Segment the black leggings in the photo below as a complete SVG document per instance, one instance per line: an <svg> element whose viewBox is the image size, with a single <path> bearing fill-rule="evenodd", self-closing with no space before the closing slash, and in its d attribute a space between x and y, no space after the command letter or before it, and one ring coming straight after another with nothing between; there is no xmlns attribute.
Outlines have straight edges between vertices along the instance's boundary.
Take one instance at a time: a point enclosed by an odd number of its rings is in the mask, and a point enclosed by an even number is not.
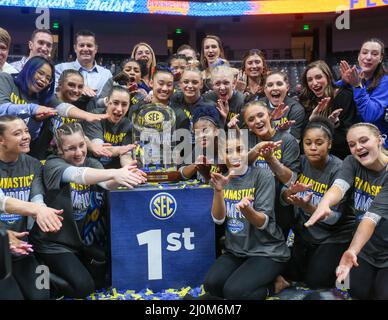
<svg viewBox="0 0 388 320"><path fill-rule="evenodd" d="M95 284L92 276L86 267L77 255L69 252L69 253L46 254L40 253L38 254L40 259L49 267L50 271L67 282L67 284L56 289L60 292L55 292L59 295L63 295L67 297L80 298L84 298L95 291Z"/></svg>
<svg viewBox="0 0 388 320"><path fill-rule="evenodd" d="M350 272L349 282L350 284L350 294L352 298L363 300L375 299L380 300L388 300L388 268L378 268L373 266L366 261L362 258L358 256L358 267L353 267Z"/></svg>
<svg viewBox="0 0 388 320"><path fill-rule="evenodd" d="M283 275L287 280L298 281L303 281L310 289L325 288L330 288L335 286L336 274L336 269L339 263L343 253L348 248L349 243L338 243L314 245L306 243L298 237L295 237L295 241L293 246L291 249L291 258L287 264Z"/></svg>
<svg viewBox="0 0 388 320"><path fill-rule="evenodd" d="M0 280L0 300L46 300L50 298L50 290L45 288L39 289L36 285L36 279L44 274L38 272L37 268L39 264L35 256L31 254L31 255L12 261L12 272L11 276L3 280ZM39 279L37 283L43 283Z"/></svg>
<svg viewBox="0 0 388 320"><path fill-rule="evenodd" d="M206 276L204 283L204 289L212 295L227 299L257 299L264 300L268 295L272 294L273 286L273 282L283 269L285 263L276 262L270 258L256 256L258 257L239 258L229 253L220 256L212 266Z"/></svg>

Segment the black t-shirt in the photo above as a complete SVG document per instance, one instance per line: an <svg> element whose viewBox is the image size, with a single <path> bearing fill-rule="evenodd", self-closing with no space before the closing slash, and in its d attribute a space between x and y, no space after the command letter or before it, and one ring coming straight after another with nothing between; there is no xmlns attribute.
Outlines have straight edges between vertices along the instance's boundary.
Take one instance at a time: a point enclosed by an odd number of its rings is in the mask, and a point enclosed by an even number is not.
<svg viewBox="0 0 388 320"><path fill-rule="evenodd" d="M194 111L197 106L208 106L216 108L216 104L214 101L206 99L202 96L193 104L188 104L184 99L184 94L181 92L175 92L171 98L170 102L170 106L174 111L176 115L176 129L182 128L193 131L193 127L192 118Z"/></svg>
<svg viewBox="0 0 388 320"><path fill-rule="evenodd" d="M360 120L355 103L353 97L353 93L349 88L341 87L331 103L331 108L332 112L338 109L343 109L339 116L340 123L335 129L333 139L331 153L341 159L343 159L350 154L350 150L347 143L346 139L346 135L349 128L354 124L360 122ZM307 124L312 111L308 111L310 112L306 112L305 121L304 128Z"/></svg>
<svg viewBox="0 0 388 320"><path fill-rule="evenodd" d="M97 190L97 186L74 184L76 183L66 183L62 182L63 173L67 168L72 166L62 158L52 154L48 158L43 168L43 180L46 191L45 203L50 207L64 210L63 215L62 227L58 233L44 233L35 225L30 234L35 251L45 253L57 253L72 252L80 250L83 245L83 240L81 236L82 227L85 222L86 212L90 204L91 193ZM87 157L82 167L89 167L99 169L104 168L97 160Z"/></svg>
<svg viewBox="0 0 388 320"><path fill-rule="evenodd" d="M366 212L371 212L382 216L371 238L366 244L359 255L369 263L379 268L388 268L388 223L386 210L388 198L388 188L386 184L388 181L388 172L385 168L379 172L370 170L364 167L351 155L344 159L342 170L338 173L338 179L344 180L351 186L354 199L354 205L358 224Z"/></svg>
<svg viewBox="0 0 388 320"><path fill-rule="evenodd" d="M241 116L241 111L245 103L244 101L245 97L242 93L238 91L234 91L232 97L228 100L229 106L229 114L228 112L226 123L228 123L234 116L238 114L240 115L239 119L243 119L242 114ZM216 103L217 103L218 99L219 99L217 95L214 91L209 91L204 94L203 97Z"/></svg>
<svg viewBox="0 0 388 320"><path fill-rule="evenodd" d="M306 213L301 207L295 207L296 220L295 233L303 238L307 242L315 244L340 243L346 243L350 242L354 228L354 213L351 208L350 201L349 192L347 192L341 202L336 206L331 209L341 213L341 216L335 224L328 224L323 222L319 222L307 229L304 225L310 218L312 214ZM298 193L299 196L304 197L307 192L312 192L313 196L310 202L313 205L318 206L326 192L335 180L342 167L342 160L334 156L330 155L325 167L321 170L312 167L305 155L301 155L301 172L298 176L297 181L304 184L314 184L307 191Z"/></svg>
<svg viewBox="0 0 388 320"><path fill-rule="evenodd" d="M83 122L83 126L86 136L92 141L95 139L99 139L105 143L109 143L113 146L120 146L130 144L132 140L131 134L132 136L131 124L129 120L125 116L121 121L117 123L113 123L107 119L102 120L97 122ZM112 158L103 157L99 159L102 164L106 167L113 168L121 168L119 158L120 157ZM91 113L101 114L105 114L105 109L96 109Z"/></svg>
<svg viewBox="0 0 388 320"><path fill-rule="evenodd" d="M5 163L0 160L0 191L6 196L29 202L34 197L38 195L44 195L44 190L42 180L42 169L39 161L25 154L21 154L16 162L12 163ZM17 232L24 232L27 228L27 217L11 213L0 213L0 225L3 225L7 229Z"/></svg>

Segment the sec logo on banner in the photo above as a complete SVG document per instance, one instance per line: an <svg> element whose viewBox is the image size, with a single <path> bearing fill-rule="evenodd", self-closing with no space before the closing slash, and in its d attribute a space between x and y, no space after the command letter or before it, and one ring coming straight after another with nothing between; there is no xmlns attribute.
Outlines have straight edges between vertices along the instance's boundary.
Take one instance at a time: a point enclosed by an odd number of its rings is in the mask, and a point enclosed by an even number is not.
<svg viewBox="0 0 388 320"><path fill-rule="evenodd" d="M175 214L177 207L177 203L175 199L171 194L164 192L156 194L152 199L151 199L149 207L152 214L155 218L162 220L166 220L170 218Z"/></svg>

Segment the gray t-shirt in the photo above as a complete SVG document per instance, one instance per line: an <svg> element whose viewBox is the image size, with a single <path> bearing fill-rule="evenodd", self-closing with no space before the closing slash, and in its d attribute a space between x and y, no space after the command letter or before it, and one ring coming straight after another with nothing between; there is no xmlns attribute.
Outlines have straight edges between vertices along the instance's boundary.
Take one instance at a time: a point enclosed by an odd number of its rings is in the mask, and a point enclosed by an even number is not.
<svg viewBox="0 0 388 320"><path fill-rule="evenodd" d="M225 246L227 251L239 257L260 256L268 257L278 262L284 262L288 260L290 256L290 252L286 244L281 230L276 223L274 211L275 189L275 184L273 176L267 171L260 168L250 167L245 175L232 179L230 183L225 187L223 192L226 209L226 239ZM235 209L236 204L246 196L254 196L253 207L256 211L265 213L269 217L268 225L262 230L250 224L243 214Z"/></svg>
<svg viewBox="0 0 388 320"><path fill-rule="evenodd" d="M39 161L25 154L21 154L16 162L12 163L5 163L0 160L0 191L6 196L29 202L33 198L38 195L42 195L43 200L44 190L42 180L42 169ZM0 213L0 225L3 225L7 229L17 232L24 232L27 228L27 217L11 213Z"/></svg>
<svg viewBox="0 0 388 320"><path fill-rule="evenodd" d="M388 225L386 209L388 205L388 187L385 182L388 182L388 173L385 167L380 173L363 167L351 154L344 159L342 170L338 173L338 179L344 180L352 187L352 191L354 198L354 205L357 219L357 223L359 223L367 211L383 216L377 225L375 230L371 238L363 248L359 255L361 257L371 264L379 268L384 268L388 267Z"/></svg>
<svg viewBox="0 0 388 320"><path fill-rule="evenodd" d="M285 131L277 131L271 140L275 142L281 140L282 140L282 144L274 151L274 155L281 163L287 167L292 171L296 173L300 171L300 163L299 161L300 151L298 143L292 135ZM249 149L254 148L257 143L262 142L259 138L251 132L249 132L248 141L249 145ZM259 156L253 165L266 169L272 172L269 166L263 157Z"/></svg>
<svg viewBox="0 0 388 320"><path fill-rule="evenodd" d="M65 210L62 215L64 219L62 222L62 227L59 232L53 233L43 233L39 229L34 227L30 233L34 247L37 252L50 253L58 253L78 251L83 244L81 233L83 225L85 221L87 210L90 204L91 194L95 190L96 186L76 184L77 183L62 183L64 171L72 165L67 162L62 158L56 155L50 155L43 168L43 180L46 191L46 204L53 208ZM82 166L100 169L104 167L95 159L87 158Z"/></svg>
<svg viewBox="0 0 388 320"><path fill-rule="evenodd" d="M303 225L308 221L311 215L299 207L294 207L296 218L295 233L303 238L307 242L315 244L340 243L346 243L350 242L354 228L354 213L350 207L349 190L339 204L331 209L336 211L338 219L335 223L331 224L323 222L317 222L314 226L307 228ZM330 155L326 166L321 170L312 167L306 156L302 154L301 159L301 172L298 176L297 181L304 184L314 184L307 191L298 193L299 196L304 197L309 192L313 193L311 204L317 206L329 188L335 180L342 166L342 160L334 156Z"/></svg>

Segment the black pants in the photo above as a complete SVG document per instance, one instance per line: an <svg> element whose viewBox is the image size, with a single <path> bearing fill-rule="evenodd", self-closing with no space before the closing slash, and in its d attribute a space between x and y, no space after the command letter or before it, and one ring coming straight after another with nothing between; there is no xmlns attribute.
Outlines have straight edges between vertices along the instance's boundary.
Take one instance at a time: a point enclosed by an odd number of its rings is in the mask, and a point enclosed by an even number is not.
<svg viewBox="0 0 388 320"><path fill-rule="evenodd" d="M38 272L37 268L39 264L35 256L31 254L30 255L14 261L12 263L12 272L11 276L3 280L0 280L0 300L46 300L50 298L50 290L44 288L40 289L36 284L36 282L41 283L37 278L43 275L42 273Z"/></svg>
<svg viewBox="0 0 388 320"><path fill-rule="evenodd" d="M219 257L207 273L204 283L204 289L212 295L227 299L257 299L264 300L270 294L273 289L273 282L283 269L285 263L276 262L269 258L265 257L259 257L239 258L227 252Z"/></svg>
<svg viewBox="0 0 388 320"><path fill-rule="evenodd" d="M360 299L365 300L371 299L384 300L388 300L388 268L378 268L373 266L366 261L360 257L357 258L359 267L353 267L350 272L349 282L350 284L350 294L352 298Z"/></svg>
<svg viewBox="0 0 388 320"><path fill-rule="evenodd" d="M67 253L47 254L39 253L39 258L49 267L50 271L67 282L66 285L62 285L55 290L59 291L55 293L58 295L63 295L67 297L80 298L84 298L94 292L96 288L102 287L101 282L103 282L106 274L106 265L104 264L99 265L98 261L105 259L103 254L93 252L92 256L89 250L89 254L83 253L79 255L72 253ZM98 257L94 258L93 255Z"/></svg>
<svg viewBox="0 0 388 320"><path fill-rule="evenodd" d="M310 289L325 288L331 288L335 286L336 274L336 269L339 263L343 253L348 247L350 243L338 243L315 245L310 244L295 236L295 241L293 246L291 249L291 258L287 264L283 275L287 280L298 281L303 281Z"/></svg>

